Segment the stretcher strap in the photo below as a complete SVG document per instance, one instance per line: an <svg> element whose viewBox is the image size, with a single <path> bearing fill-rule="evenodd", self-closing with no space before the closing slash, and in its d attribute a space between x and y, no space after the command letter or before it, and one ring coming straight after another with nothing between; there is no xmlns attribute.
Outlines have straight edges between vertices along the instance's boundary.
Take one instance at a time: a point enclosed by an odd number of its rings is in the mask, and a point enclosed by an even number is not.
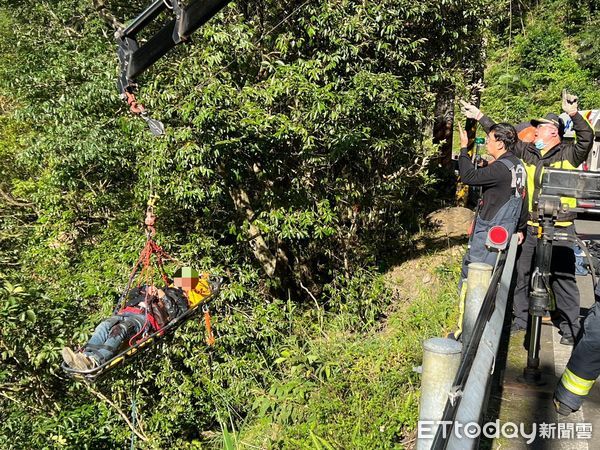
<svg viewBox="0 0 600 450"><path fill-rule="evenodd" d="M213 346L215 342L215 338L212 330L210 313L208 307L205 306L203 309L204 313L204 319L206 331L206 339L207 345L212 346Z"/></svg>

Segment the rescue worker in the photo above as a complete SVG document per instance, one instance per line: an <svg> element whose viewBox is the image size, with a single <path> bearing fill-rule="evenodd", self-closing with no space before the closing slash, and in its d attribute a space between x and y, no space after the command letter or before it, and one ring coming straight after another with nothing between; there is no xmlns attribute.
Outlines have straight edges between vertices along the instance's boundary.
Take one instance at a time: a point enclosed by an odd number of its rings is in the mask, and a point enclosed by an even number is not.
<svg viewBox="0 0 600 450"><path fill-rule="evenodd" d="M210 294L211 290L208 280L203 278L201 283L198 272L194 269L189 267L184 267L177 270L173 277L173 283L175 287L166 287L159 289L153 286L142 286L132 289L127 295L125 307L120 309L118 313L106 319L99 324L81 352L76 352L68 347L63 348L62 353L63 360L69 367L79 370L89 370L101 365L113 358L126 344L133 345L136 338L141 338L146 331L151 333L162 329L172 320L199 303Z"/></svg>
<svg viewBox="0 0 600 450"><path fill-rule="evenodd" d="M586 120L578 113L577 97L564 90L562 98L562 109L572 118L573 126L577 138L575 143L563 143L564 123L557 115L551 113L542 118L531 120L531 125L536 127L534 143L518 141L514 148L514 154L523 161L527 172L527 191L529 216L527 236L522 246L517 266L517 280L514 295L513 309L514 319L511 329L512 333L527 329L528 321L530 279L536 251L538 224L537 199L539 192L543 167L573 170L586 160L593 143L593 130ZM553 246L550 283L555 295L559 320L558 324L562 337L560 343L566 345L573 345L580 330L579 315L580 299L575 277L575 256L572 243L560 241ZM473 105L463 102L463 112L467 117L478 120L487 132L495 122ZM574 235L573 213L559 213L557 224L558 232ZM572 198L561 198L562 202L574 206L577 202Z"/></svg>
<svg viewBox="0 0 600 450"><path fill-rule="evenodd" d="M461 276L461 284L466 279L468 266L471 262L481 262L494 266L498 253L488 250L485 244L489 230L494 226L504 226L510 235L520 230L520 242L527 225L527 209L524 205L526 179L524 166L512 151L518 139L516 131L512 125L505 123L493 124L489 129L486 141L487 152L493 159L486 167L477 168L472 162L467 149L468 139L466 131L460 128L461 152L458 160L459 172L461 181L470 186L482 186L482 193L469 242L469 247L463 261Z"/></svg>
<svg viewBox="0 0 600 450"><path fill-rule="evenodd" d="M581 338L575 347L568 362L565 370L554 393L554 401L557 412L562 415L566 415L578 410L589 393L595 381L600 375L600 282L595 289L595 303L590 309L585 319Z"/></svg>

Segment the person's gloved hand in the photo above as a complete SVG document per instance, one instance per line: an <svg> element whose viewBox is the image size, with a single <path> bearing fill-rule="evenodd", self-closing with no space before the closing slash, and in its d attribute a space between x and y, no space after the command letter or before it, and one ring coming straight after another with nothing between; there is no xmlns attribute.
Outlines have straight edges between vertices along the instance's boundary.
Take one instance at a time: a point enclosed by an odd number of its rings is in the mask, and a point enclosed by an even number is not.
<svg viewBox="0 0 600 450"><path fill-rule="evenodd" d="M472 119L479 120L483 115L479 109L474 105L466 102L464 100L460 100L461 106L461 111L464 116L470 119Z"/></svg>
<svg viewBox="0 0 600 450"><path fill-rule="evenodd" d="M565 88L562 92L562 110L570 116L574 116L578 110L578 98L576 95L570 94L568 92Z"/></svg>

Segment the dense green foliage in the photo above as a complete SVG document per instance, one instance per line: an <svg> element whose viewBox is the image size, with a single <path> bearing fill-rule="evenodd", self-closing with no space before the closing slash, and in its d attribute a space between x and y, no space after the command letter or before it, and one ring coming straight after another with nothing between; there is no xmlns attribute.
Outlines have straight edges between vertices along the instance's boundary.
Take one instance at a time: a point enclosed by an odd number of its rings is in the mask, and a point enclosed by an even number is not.
<svg viewBox="0 0 600 450"><path fill-rule="evenodd" d="M598 6L594 0L585 4L568 0L538 2L539 6L527 11L524 16L514 15L511 28L507 27L505 33L495 35L486 76L486 89L483 94L482 109L495 119L518 123L550 112L561 113L561 92L565 88L579 96L580 109L600 109L600 91L598 87L599 74L596 49L598 45L597 39L593 38L599 18Z"/></svg>
<svg viewBox="0 0 600 450"><path fill-rule="evenodd" d="M112 32L87 0L21 1L0 0L0 154L5 163L0 166L0 448L123 448L132 436L118 408L128 417L132 398L136 399L140 448L193 448L235 445L287 448L403 448L416 424L417 379L411 368L419 363L421 339L440 334L448 324L453 296L452 275L440 273L451 284L438 296L422 295L402 307L383 282L381 271L420 225L423 212L434 207L429 162L435 151L428 134L439 87L451 82L460 94L468 91L469 59L481 57L488 26L502 27L509 8L484 0L282 2L273 0L233 3L195 34L193 44L176 49L141 78L140 100L166 125L167 135L153 139L142 120L129 115L115 92L116 58ZM206 349L201 322L188 323L145 358L92 387L64 380L59 370L61 346L83 344L96 323L109 314L144 241L141 224L147 199L158 193L158 241L180 259L228 278L227 286L214 306L217 346ZM595 16L582 13L575 31L566 19L552 29L531 18L531 31L512 41L511 51L494 53L484 105L498 114L508 105L513 118L535 113L529 107L555 106L561 87L568 86L590 103L596 94L589 80L598 73L595 60L586 56ZM105 3L118 18L133 17L147 2L114 0ZM506 82L504 56L509 58L510 87ZM581 53L573 44L581 34Z"/></svg>

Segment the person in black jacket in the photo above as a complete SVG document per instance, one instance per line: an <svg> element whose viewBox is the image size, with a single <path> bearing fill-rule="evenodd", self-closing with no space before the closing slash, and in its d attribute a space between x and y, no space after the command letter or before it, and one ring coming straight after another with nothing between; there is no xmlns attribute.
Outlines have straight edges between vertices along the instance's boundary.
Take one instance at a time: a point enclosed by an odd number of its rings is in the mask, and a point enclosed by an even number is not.
<svg viewBox="0 0 600 450"><path fill-rule="evenodd" d="M461 152L458 162L461 181L469 186L482 186L482 193L469 243L469 247L463 261L461 277L461 286L466 278L468 264L475 262L482 262L494 266L498 254L490 250L485 246L489 229L496 225L505 227L510 235L516 232L520 232L520 242L523 238L523 232L526 228L527 216L527 209L524 205L525 193L525 170L520 160L514 155L512 151L518 139L516 131L512 125L505 123L498 123L489 128L486 141L487 152L494 159L486 167L478 168L472 163L467 151L468 140L466 131L460 129L461 145Z"/></svg>
<svg viewBox="0 0 600 450"><path fill-rule="evenodd" d="M517 265L517 282L515 287L513 309L514 319L511 331L525 330L528 324L529 292L531 273L536 251L538 223L537 200L539 193L543 167L548 167L573 170L586 160L593 143L593 130L586 120L578 113L577 97L570 94L563 90L562 108L572 119L576 140L575 144L562 142L564 123L556 114L549 113L543 118L531 120L531 125L536 127L534 142L518 141L514 148L514 154L523 160L527 173L528 186L527 204L529 212L528 230ZM561 344L572 345L580 330L579 315L579 293L575 278L575 256L572 244L565 241L554 243L551 266L551 286L556 298L557 308L560 317L558 325L562 335ZM474 105L463 102L462 110L466 117L478 120L485 130L489 131L494 124L493 120L486 116ZM574 235L573 214L560 212L556 225L560 232ZM562 198L561 202L575 207L575 198Z"/></svg>
<svg viewBox="0 0 600 450"><path fill-rule="evenodd" d="M141 285L130 290L125 298L125 305L115 314L105 319L98 325L90 338L80 351L74 351L69 347L64 347L62 351L62 358L68 366L77 370L90 370L113 358L119 351L128 345L133 345L135 341L143 338L145 333L153 333L162 329L173 320L184 314L189 308L194 307L207 298L212 293L212 288L207 277L201 278L196 270L189 267L182 267L175 272L173 278L173 286L165 286L160 288L150 285Z"/></svg>
<svg viewBox="0 0 600 450"><path fill-rule="evenodd" d="M119 350L128 344L136 336L140 336L144 331L153 332L163 327L161 318L166 315L162 308L156 308L159 304L164 306L163 299L167 299L164 291L168 288L159 289L153 286L142 285L131 290L126 297L126 305L115 314L102 321L95 329L92 335L80 352L73 351L70 347L63 347L62 356L67 365L78 370L89 370L102 364L115 356Z"/></svg>

